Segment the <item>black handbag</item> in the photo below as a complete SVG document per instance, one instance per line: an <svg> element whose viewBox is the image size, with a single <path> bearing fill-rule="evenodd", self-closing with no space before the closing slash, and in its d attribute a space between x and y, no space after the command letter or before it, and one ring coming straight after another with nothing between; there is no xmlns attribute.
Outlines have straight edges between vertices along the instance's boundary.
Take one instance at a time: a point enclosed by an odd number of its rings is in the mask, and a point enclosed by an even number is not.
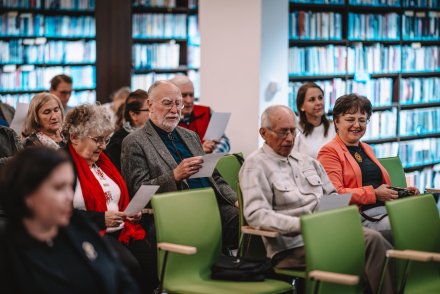
<svg viewBox="0 0 440 294"><path fill-rule="evenodd" d="M212 267L211 270L211 278L220 280L243 281L264 281L268 275L273 273L272 263L271 265L270 259L266 258L262 259L256 259L244 257L227 256L221 255Z"/></svg>

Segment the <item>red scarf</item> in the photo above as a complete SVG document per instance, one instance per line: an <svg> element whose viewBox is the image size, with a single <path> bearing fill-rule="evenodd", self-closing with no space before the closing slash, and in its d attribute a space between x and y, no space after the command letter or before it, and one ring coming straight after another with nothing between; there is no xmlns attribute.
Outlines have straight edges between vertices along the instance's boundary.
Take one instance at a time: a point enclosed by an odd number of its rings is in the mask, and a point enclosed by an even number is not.
<svg viewBox="0 0 440 294"><path fill-rule="evenodd" d="M68 145L68 146L77 170L84 200L87 211L104 212L108 210L107 207L106 198L99 182L95 177L85 159L76 153L71 144ZM100 155L98 160L95 164L110 178L117 184L120 189L121 193L118 205L120 211L124 211L129 202L129 194L125 183L122 177L109 158L102 152ZM137 240L145 239L145 232L139 224L134 224L126 220L124 223L124 227L121 232L118 239L121 242L127 244L131 238Z"/></svg>

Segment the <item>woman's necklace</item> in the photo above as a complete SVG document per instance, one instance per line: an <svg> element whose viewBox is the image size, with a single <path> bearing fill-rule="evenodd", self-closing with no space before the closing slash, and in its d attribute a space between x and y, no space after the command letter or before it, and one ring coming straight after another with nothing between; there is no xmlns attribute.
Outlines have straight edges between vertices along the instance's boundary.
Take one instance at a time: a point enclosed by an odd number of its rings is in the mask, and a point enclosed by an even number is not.
<svg viewBox="0 0 440 294"><path fill-rule="evenodd" d="M354 154L354 157L358 163L360 163L364 160L363 159L361 155L357 150Z"/></svg>
<svg viewBox="0 0 440 294"><path fill-rule="evenodd" d="M363 159L362 155L361 154L361 146L347 146L350 151L350 152L355 159L358 163L362 163Z"/></svg>

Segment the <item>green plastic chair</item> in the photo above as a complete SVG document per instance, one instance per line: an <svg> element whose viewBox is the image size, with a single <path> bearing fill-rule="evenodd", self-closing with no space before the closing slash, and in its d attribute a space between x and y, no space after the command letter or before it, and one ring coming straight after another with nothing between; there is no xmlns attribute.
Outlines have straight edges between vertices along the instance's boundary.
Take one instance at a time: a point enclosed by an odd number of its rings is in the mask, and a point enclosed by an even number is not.
<svg viewBox="0 0 440 294"><path fill-rule="evenodd" d="M169 253L159 250L158 259L159 269L163 268L166 263L166 270L162 271L161 278L166 292L171 293L273 293L283 293L292 291L292 286L285 282L267 279L262 282L240 282L212 280L210 269L220 254L221 248L221 224L217 201L213 189L198 189L155 195L152 200L152 205L154 209L155 223L157 234L158 247L163 249L162 242L185 245L181 251L179 246L175 252L187 253L183 254ZM197 253L190 255L185 255L193 253L189 248L196 248ZM165 256L168 256L167 262L163 260Z"/></svg>
<svg viewBox="0 0 440 294"><path fill-rule="evenodd" d="M237 157L243 158L243 155L240 153L236 153L235 155L231 154L226 155L219 159L218 164L217 162L216 168L222 177L229 185L235 192L237 192L236 185L238 181L238 175L242 164Z"/></svg>
<svg viewBox="0 0 440 294"><path fill-rule="evenodd" d="M431 194L427 194L418 196L405 198L393 201L387 201L386 205L393 234L395 250L388 253L388 256L406 260L397 262L397 277L399 293L440 293L440 259L435 261L435 253L439 259L440 247L440 218L434 198ZM413 255L411 251L404 250L411 250L434 253L433 257L428 254ZM413 259L414 256L419 256L421 259Z"/></svg>
<svg viewBox="0 0 440 294"><path fill-rule="evenodd" d="M378 158L379 161L384 167L387 171L390 176L392 185L395 187L407 188L407 184L403 166L401 161L399 157L394 157Z"/></svg>
<svg viewBox="0 0 440 294"><path fill-rule="evenodd" d="M306 269L308 278L306 284L306 293L362 293L362 288L360 283L355 283L362 275L364 271L365 249L363 233L358 211L357 207L353 206L307 215L301 217L301 226L306 255ZM309 278L313 275L315 271L321 271L338 273L347 275L353 279L351 285L343 285L327 282L324 280L320 283Z"/></svg>

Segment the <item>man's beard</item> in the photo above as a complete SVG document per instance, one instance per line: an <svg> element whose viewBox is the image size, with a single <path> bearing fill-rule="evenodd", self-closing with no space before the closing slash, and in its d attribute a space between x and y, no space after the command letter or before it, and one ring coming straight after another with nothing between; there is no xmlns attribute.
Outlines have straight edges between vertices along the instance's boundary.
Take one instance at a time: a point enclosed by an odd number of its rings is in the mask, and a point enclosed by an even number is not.
<svg viewBox="0 0 440 294"><path fill-rule="evenodd" d="M167 121L164 119L161 125L161 128L167 132L172 132L177 126L179 122L179 120L174 121L176 122L171 122Z"/></svg>

